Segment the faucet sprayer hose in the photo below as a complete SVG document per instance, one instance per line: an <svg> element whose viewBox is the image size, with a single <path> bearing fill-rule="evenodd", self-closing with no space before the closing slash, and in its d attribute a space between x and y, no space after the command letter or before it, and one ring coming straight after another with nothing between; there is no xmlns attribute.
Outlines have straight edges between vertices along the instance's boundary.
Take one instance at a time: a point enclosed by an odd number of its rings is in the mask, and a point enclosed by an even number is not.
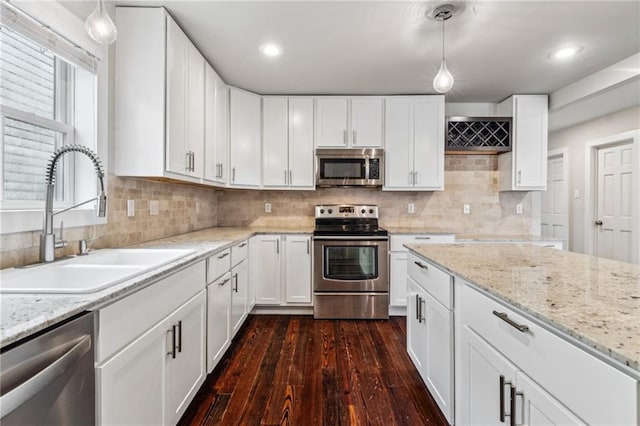
<svg viewBox="0 0 640 426"><path fill-rule="evenodd" d="M100 181L101 188L101 192L104 192L104 182L103 184L104 173L102 164L97 154L87 147L80 145L66 145L57 149L53 154L47 165L46 174L46 183L49 185L55 184L55 174L58 161L62 155L68 152L79 152L86 155L93 163L95 168L96 173Z"/></svg>

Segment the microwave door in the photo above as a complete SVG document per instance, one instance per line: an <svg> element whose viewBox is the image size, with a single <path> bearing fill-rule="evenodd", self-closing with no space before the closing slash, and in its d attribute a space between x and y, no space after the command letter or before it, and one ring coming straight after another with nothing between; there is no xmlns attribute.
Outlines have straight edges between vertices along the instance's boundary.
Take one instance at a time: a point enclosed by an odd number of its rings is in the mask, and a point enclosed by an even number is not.
<svg viewBox="0 0 640 426"><path fill-rule="evenodd" d="M365 179L367 166L367 162L364 158L348 159L332 158L334 159L320 159L320 175L321 179L336 179L344 181Z"/></svg>

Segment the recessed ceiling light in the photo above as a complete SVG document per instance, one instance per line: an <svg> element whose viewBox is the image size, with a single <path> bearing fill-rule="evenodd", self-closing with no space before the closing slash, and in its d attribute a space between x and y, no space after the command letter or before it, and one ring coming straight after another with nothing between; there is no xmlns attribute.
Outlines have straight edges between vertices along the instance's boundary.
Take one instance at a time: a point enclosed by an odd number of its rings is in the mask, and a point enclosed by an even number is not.
<svg viewBox="0 0 640 426"><path fill-rule="evenodd" d="M564 47L554 51L550 54L550 58L559 60L568 58L574 56L583 50L582 46L577 46L572 46Z"/></svg>
<svg viewBox="0 0 640 426"><path fill-rule="evenodd" d="M283 51L282 47L276 44L272 43L264 43L266 44L262 44L259 48L260 52L266 56L272 57L276 57L282 55Z"/></svg>

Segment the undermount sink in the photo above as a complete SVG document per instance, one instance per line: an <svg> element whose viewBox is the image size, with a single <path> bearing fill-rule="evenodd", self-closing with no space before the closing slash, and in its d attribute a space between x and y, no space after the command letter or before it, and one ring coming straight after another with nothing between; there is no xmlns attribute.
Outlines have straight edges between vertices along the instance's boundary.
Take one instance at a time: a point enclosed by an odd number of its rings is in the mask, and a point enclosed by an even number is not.
<svg viewBox="0 0 640 426"><path fill-rule="evenodd" d="M58 262L38 265L27 268L17 268L0 271L0 293L88 293L95 292L124 281L184 257L195 251L186 249L106 249L93 252L87 256L80 256Z"/></svg>

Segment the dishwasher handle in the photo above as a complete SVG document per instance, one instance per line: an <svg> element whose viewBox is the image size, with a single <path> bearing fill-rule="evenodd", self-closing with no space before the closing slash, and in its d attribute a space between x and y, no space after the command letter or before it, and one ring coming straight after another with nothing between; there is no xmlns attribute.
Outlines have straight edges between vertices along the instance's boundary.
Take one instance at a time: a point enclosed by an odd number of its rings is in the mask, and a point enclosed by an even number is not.
<svg viewBox="0 0 640 426"><path fill-rule="evenodd" d="M73 347L52 362L46 367L12 390L0 396L0 418L4 417L13 411L31 398L69 369L74 367L83 356L91 349L92 341L91 335L84 335L71 342L60 346L68 346L73 345ZM24 371L25 375L29 374L29 371Z"/></svg>

